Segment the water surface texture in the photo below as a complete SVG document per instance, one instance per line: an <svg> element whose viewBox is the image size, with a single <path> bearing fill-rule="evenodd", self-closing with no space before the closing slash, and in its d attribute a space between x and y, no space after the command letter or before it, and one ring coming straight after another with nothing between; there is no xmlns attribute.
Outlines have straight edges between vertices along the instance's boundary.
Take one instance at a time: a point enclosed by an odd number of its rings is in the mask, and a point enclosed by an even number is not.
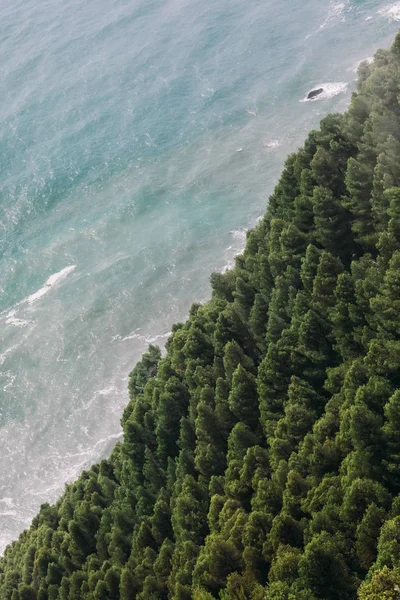
<svg viewBox="0 0 400 600"><path fill-rule="evenodd" d="M371 56L376 46L389 46L400 24L400 5L368 0L334 2L309 0L18 0L0 7L0 115L0 550L26 527L42 502L55 500L65 485L87 466L108 453L120 435L119 417L127 400L127 374L150 342L163 344L173 323L184 318L191 302L208 299L210 271L226 269L245 243L245 232L263 212L286 155L298 147L310 129L328 112L345 110L352 93L358 62ZM313 102L303 102L310 89L323 86L325 91Z"/></svg>

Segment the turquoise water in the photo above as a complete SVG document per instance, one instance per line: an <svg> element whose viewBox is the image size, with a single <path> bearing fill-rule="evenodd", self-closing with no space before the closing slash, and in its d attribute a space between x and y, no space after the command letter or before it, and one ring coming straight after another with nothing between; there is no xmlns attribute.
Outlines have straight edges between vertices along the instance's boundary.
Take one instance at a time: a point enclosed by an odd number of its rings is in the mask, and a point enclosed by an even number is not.
<svg viewBox="0 0 400 600"><path fill-rule="evenodd" d="M1 97L0 158L0 549L26 527L42 502L55 500L65 484L87 466L109 452L120 434L119 418L126 401L127 375L149 342L163 344L174 321L183 320L191 302L208 299L210 271L226 269L244 245L246 229L262 214L287 154L299 147L306 134L328 112L345 110L353 89L358 61L370 57L377 46L389 46L399 26L400 5L373 0L333 2L289 0L192 0L97 0L18 0L0 8ZM302 102L309 89L324 83L326 93L314 102Z"/></svg>

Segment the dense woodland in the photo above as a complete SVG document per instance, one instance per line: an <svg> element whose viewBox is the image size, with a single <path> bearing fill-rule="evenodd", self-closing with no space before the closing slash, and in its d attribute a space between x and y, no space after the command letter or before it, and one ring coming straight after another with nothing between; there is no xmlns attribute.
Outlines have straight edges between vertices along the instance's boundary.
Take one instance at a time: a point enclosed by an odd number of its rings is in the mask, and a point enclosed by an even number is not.
<svg viewBox="0 0 400 600"><path fill-rule="evenodd" d="M122 417L124 437L109 457L82 474L54 506L43 505L28 531L8 547L0 563L0 600L246 600L400 600L400 33L390 51L379 50L372 65L361 64L357 89L347 113L330 115L309 135L303 147L288 159L265 216L248 236L246 249L230 272L211 275L212 299L204 305L193 304L187 322L174 325L164 356L152 345L129 376L129 402Z"/></svg>

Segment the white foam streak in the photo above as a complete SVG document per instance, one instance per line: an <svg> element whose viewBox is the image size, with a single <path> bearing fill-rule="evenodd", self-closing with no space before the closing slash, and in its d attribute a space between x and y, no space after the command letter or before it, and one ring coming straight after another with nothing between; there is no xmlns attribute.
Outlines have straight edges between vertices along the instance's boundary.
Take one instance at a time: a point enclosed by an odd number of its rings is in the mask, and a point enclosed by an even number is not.
<svg viewBox="0 0 400 600"><path fill-rule="evenodd" d="M66 267L57 273L50 276L45 283L45 285L36 292L28 297L24 302L31 304L39 299L49 292L52 287L67 277L76 267L76 265L71 265Z"/></svg>
<svg viewBox="0 0 400 600"><path fill-rule="evenodd" d="M9 348L4 352L1 354L0 355L0 365L2 365L5 361L7 357L7 355L11 353L14 349L18 347L18 344L15 344Z"/></svg>
<svg viewBox="0 0 400 600"><path fill-rule="evenodd" d="M153 336L145 335L139 333L140 329L138 329L123 338L113 338L119 341L126 341L136 339L144 341L148 344L152 344L158 341L163 339L167 339L173 332L169 331L163 334L158 334Z"/></svg>

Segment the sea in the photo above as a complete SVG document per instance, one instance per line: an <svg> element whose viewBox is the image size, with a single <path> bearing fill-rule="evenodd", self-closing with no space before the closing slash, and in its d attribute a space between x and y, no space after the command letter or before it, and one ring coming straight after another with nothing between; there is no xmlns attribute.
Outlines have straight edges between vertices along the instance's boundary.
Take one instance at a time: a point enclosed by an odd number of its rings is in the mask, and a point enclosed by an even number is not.
<svg viewBox="0 0 400 600"><path fill-rule="evenodd" d="M371 0L113 0L15 0L0 6L0 551L27 526L43 502L55 502L66 485L91 464L108 455L121 434L120 417L127 400L127 375L150 343L163 346L174 322L185 320L190 304L210 298L210 272L227 270L244 247L247 232L263 214L285 160L328 112L344 111L352 98L359 61L370 60L376 48L389 46L400 26L400 4ZM306 101L307 92L321 86L325 91L314 100Z"/></svg>

